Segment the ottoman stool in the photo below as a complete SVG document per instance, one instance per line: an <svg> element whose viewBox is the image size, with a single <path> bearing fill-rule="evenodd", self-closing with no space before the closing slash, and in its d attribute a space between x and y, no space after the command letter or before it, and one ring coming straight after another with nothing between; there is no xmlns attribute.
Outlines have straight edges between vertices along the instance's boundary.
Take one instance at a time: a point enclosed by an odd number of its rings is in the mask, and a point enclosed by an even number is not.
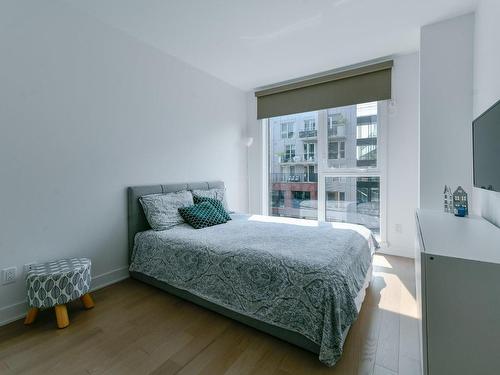
<svg viewBox="0 0 500 375"><path fill-rule="evenodd" d="M54 307L57 321L58 328L64 328L69 325L69 321L66 306L65 304L73 300L80 298L85 308L88 309L94 307L94 303L89 293L91 282L91 260L86 258L72 258L34 265L32 269L28 272L26 279L27 291L27 301L29 309L25 321L26 325L32 324L35 320L38 313L39 309Z"/></svg>

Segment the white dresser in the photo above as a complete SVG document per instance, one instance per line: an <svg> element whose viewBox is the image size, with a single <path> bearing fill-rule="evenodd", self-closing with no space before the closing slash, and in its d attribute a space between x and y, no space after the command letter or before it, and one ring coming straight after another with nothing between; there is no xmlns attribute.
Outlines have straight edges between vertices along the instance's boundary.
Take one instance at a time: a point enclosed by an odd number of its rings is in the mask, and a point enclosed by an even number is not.
<svg viewBox="0 0 500 375"><path fill-rule="evenodd" d="M459 218L451 214L433 210L420 210L416 213L419 242L419 248L416 255L417 300L419 305L421 328L421 343L424 375L500 375L500 229L480 217L474 216Z"/></svg>

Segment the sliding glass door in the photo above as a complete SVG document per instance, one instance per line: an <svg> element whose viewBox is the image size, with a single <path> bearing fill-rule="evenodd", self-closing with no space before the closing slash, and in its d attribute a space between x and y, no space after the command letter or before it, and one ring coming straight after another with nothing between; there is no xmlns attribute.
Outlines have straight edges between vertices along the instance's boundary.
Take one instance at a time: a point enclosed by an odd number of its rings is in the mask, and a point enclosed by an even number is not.
<svg viewBox="0 0 500 375"><path fill-rule="evenodd" d="M268 169L269 215L363 224L378 235L383 234L384 202L385 191L384 158L384 123L386 116L386 101L379 101L324 110L270 118L264 121L268 130Z"/></svg>

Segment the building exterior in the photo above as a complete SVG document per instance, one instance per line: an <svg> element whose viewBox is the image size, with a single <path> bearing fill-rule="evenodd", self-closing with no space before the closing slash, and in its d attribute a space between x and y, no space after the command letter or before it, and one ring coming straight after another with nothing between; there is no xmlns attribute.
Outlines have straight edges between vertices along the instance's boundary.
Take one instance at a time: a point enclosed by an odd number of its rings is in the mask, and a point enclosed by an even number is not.
<svg viewBox="0 0 500 375"><path fill-rule="evenodd" d="M300 218L317 219L318 179L318 126L320 119L320 111L269 118L270 132L270 213L275 216L283 216ZM343 169L369 168L377 166L377 102L363 105L354 105L326 110L327 146L327 157L326 164L328 168ZM326 220L337 221L360 222L375 230L379 224L379 178L361 177L327 177L325 181L326 209Z"/></svg>
<svg viewBox="0 0 500 375"><path fill-rule="evenodd" d="M270 159L271 207L271 214L277 216L300 217L301 203L317 201L317 180L318 176L317 149L317 136L318 112L309 112L295 115L275 117L270 119L270 133L271 150Z"/></svg>

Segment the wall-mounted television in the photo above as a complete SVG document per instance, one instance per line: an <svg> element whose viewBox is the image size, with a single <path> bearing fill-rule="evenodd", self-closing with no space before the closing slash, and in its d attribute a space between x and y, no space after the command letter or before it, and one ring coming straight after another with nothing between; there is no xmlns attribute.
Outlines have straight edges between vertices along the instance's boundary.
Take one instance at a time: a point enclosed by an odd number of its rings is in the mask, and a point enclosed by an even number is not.
<svg viewBox="0 0 500 375"><path fill-rule="evenodd" d="M474 186L478 188L500 192L500 100L475 120L473 122L473 158L474 180Z"/></svg>

